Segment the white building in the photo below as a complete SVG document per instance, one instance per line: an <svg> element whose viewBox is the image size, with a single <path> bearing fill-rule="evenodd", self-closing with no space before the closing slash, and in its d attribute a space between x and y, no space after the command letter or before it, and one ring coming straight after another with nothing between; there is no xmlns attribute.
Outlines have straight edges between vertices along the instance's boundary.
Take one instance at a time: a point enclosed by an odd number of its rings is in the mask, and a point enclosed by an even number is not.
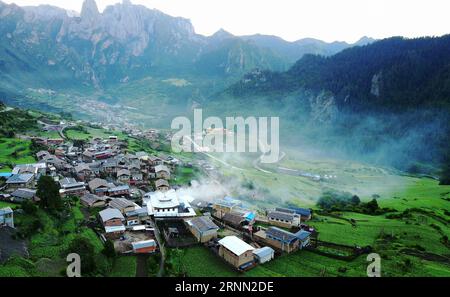
<svg viewBox="0 0 450 297"><path fill-rule="evenodd" d="M156 218L164 218L183 217L181 218L190 217L195 217L196 213L189 203L191 197L185 196L181 196L180 193L174 190L170 190L166 192L157 191L145 194L143 201L143 205L147 207L149 215L152 215Z"/></svg>
<svg viewBox="0 0 450 297"><path fill-rule="evenodd" d="M272 248L268 247L262 247L264 248L257 249L253 251L253 253L257 261L262 264L270 261L275 258L274 257L275 252Z"/></svg>

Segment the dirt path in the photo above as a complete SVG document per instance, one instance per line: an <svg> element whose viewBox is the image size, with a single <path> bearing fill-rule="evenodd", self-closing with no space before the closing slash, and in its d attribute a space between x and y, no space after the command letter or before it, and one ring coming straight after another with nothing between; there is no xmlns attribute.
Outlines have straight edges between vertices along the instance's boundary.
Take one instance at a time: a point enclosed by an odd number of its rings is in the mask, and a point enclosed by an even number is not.
<svg viewBox="0 0 450 297"><path fill-rule="evenodd" d="M136 277L148 277L148 267L147 262L149 255L144 254L142 255L137 255L136 264L137 262L136 269Z"/></svg>
<svg viewBox="0 0 450 297"><path fill-rule="evenodd" d="M159 244L159 247L161 255L160 266L159 270L157 274L157 277L163 277L164 275L164 268L166 253L164 243L161 236L158 228L155 221L154 225L155 235L155 236Z"/></svg>

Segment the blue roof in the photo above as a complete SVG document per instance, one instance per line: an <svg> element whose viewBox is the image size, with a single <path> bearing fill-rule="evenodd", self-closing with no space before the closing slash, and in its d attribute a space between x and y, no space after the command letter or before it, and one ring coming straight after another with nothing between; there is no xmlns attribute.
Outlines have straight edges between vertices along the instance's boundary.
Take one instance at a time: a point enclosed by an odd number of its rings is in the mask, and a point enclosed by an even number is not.
<svg viewBox="0 0 450 297"><path fill-rule="evenodd" d="M249 213L246 213L244 217L245 217L245 219L249 221L253 221L256 217L255 213L251 212L247 212Z"/></svg>
<svg viewBox="0 0 450 297"><path fill-rule="evenodd" d="M293 210L297 214L304 216L309 216L311 215L311 211L310 209L300 208L289 207L289 209Z"/></svg>
<svg viewBox="0 0 450 297"><path fill-rule="evenodd" d="M10 178L8 177L12 176L12 173L0 173L0 177Z"/></svg>
<svg viewBox="0 0 450 297"><path fill-rule="evenodd" d="M311 234L310 232L303 230L300 231L295 234L295 235L298 239L302 241L308 238Z"/></svg>
<svg viewBox="0 0 450 297"><path fill-rule="evenodd" d="M269 227L266 231L266 235L267 237L282 241L283 242L290 243L295 241L298 240L298 239L295 234L292 233L277 227Z"/></svg>
<svg viewBox="0 0 450 297"><path fill-rule="evenodd" d="M28 183L34 176L34 174L15 174L17 175L12 175L7 181L6 183L9 184L24 183Z"/></svg>

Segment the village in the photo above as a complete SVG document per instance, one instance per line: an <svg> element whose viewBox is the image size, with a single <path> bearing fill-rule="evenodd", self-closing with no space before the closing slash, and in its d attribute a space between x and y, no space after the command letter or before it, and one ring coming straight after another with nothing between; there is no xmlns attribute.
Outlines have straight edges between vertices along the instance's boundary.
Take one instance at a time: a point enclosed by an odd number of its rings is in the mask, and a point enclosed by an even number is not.
<svg viewBox="0 0 450 297"><path fill-rule="evenodd" d="M312 217L312 210L304 208L290 208L276 207L262 213L247 203L229 196L217 197L213 200L193 198L185 188L170 183L177 168L186 164L172 156L156 156L143 151L132 154L128 152L127 145L116 136L112 135L106 138L97 137L76 146L73 141L63 138L46 139L41 137L32 139L48 149L36 153L37 163L14 166L11 173L1 173L6 182L0 189L0 200L20 205L23 201L39 202L36 186L40 176L50 176L59 186L60 197L78 197L88 224L104 243L111 241L116 252L123 255L160 254L164 257L164 248L183 248L202 244L237 271L247 271L260 264L265 263L284 253L290 253L311 247L318 232L306 224ZM14 211L10 206L0 210L0 226L7 228L14 228ZM156 130L141 131L126 131L136 137L155 139ZM189 184L190 188L198 187L198 181L192 180ZM46 124L45 128L60 131L61 127L50 127ZM206 169L212 169L207 164Z"/></svg>

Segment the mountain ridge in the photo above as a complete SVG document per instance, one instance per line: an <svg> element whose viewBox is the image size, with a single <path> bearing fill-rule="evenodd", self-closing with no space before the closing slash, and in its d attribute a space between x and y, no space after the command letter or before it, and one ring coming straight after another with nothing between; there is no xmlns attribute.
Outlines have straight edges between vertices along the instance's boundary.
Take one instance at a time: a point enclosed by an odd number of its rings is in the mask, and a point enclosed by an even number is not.
<svg viewBox="0 0 450 297"><path fill-rule="evenodd" d="M7 65L8 52L14 53L21 59L16 59L15 63L36 64L49 64L44 67L46 71L54 73L54 68L59 67L63 77L71 77L73 85L83 86L90 85L96 88L101 88L105 85L118 83L127 77L130 79L139 78L152 73L167 73L189 72L192 68L197 74L239 77L255 68L283 70L305 53L313 53L332 54L350 45L346 44L338 48L333 44L322 43L296 52L301 46L283 40L281 47L294 45L294 50L286 54L286 49L278 49L247 38L235 36L222 30L211 36L204 36L197 33L189 20L181 17L172 17L157 10L140 5L135 5L128 1L108 6L100 13L94 0L86 0L79 15L57 7L46 5L33 7L2 3L1 8L0 32L7 37L2 39L0 62ZM209 68L204 66L204 59L217 63ZM52 77L45 78L45 72L40 83L44 83ZM10 69L4 67L1 71L7 74ZM222 44L223 48L218 48L218 43ZM4 78L12 83L11 78Z"/></svg>

